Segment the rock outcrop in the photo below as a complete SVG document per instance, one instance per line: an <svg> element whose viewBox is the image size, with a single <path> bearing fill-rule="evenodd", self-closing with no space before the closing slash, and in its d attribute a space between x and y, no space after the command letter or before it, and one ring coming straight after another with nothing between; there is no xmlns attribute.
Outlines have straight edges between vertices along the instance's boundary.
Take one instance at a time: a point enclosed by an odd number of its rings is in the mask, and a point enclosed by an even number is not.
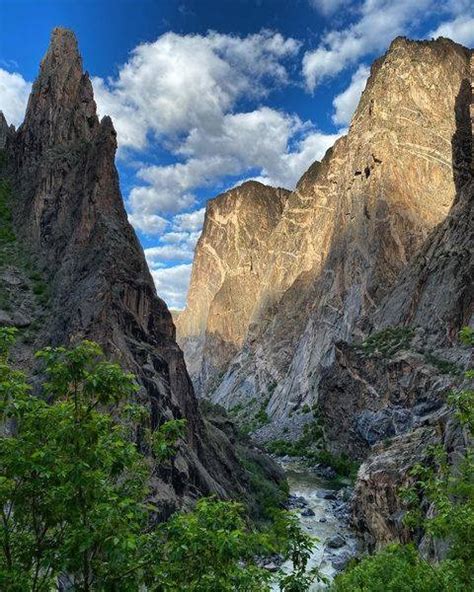
<svg viewBox="0 0 474 592"><path fill-rule="evenodd" d="M114 162L117 142L112 122L108 117L98 120L89 74L83 72L82 62L73 33L64 29L55 29L29 100L24 122L7 143L12 192L13 225L20 241L31 254L37 274L41 274L47 287L48 301L45 305L44 316L34 337L35 346L67 344L86 338L98 341L108 353L136 375L142 388L140 395L150 408L153 427L173 418L185 418L187 423L186 435L170 468L156 470L154 488L159 508L164 513L203 494L247 496L249 479L236 456L234 436L205 421L199 411L181 351L175 341L175 328L165 303L158 297L140 245L125 212Z"/></svg>
<svg viewBox="0 0 474 592"><path fill-rule="evenodd" d="M249 181L207 202L203 231L196 247L186 309L180 314L176 322L179 343L183 349L188 370L199 392L207 393L216 386L216 381L227 368L230 361L239 351L244 343L255 308L267 261L272 255L268 245L269 238L281 217L289 191L269 187L257 182Z"/></svg>
<svg viewBox="0 0 474 592"><path fill-rule="evenodd" d="M13 125L9 126L4 115L0 109L0 150L4 150L8 141L10 137L14 134L15 130Z"/></svg>
<svg viewBox="0 0 474 592"><path fill-rule="evenodd" d="M434 227L446 218L456 195L460 171L470 152L470 138L461 132L469 123L471 51L444 38L429 42L416 42L398 37L383 58L376 61L347 136L339 139L321 162L313 165L287 200L280 220L267 241L268 256L245 341L212 395L213 400L229 408L254 400L269 401L266 409L273 421L286 421L294 410L317 399L321 370L333 362L335 341L360 339L370 331L379 305L392 289L402 271L417 253ZM443 92L439 93L439 80L443 80Z"/></svg>

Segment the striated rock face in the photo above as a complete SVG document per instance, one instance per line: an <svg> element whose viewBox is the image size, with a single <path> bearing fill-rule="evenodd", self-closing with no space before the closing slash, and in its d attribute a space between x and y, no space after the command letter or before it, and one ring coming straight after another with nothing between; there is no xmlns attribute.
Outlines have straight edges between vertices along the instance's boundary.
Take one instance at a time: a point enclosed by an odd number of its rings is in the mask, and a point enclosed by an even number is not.
<svg viewBox="0 0 474 592"><path fill-rule="evenodd" d="M350 341L369 332L377 307L392 289L401 272L417 253L433 228L448 215L460 182L459 172L470 155L470 136L463 132L469 125L470 86L470 51L446 39L429 42L415 42L399 37L393 43L385 56L376 61L347 136L339 139L320 164L313 165L289 197L281 218L268 241L269 255L247 338L241 351L232 361L226 374L212 395L212 399L228 407L254 399L270 398L267 410L274 421L284 420L296 408L317 398L321 369L331 364L334 358L334 343L338 340ZM443 93L439 92L439 80L443 82Z"/></svg>
<svg viewBox="0 0 474 592"><path fill-rule="evenodd" d="M335 362L324 373L321 381L319 403L329 444L334 452L345 452L354 457L366 460L359 472L354 501L354 519L370 546L378 547L390 541L406 541L410 535L401 523L404 507L400 495L400 487L410 482L409 472L415 463L426 463L428 445L442 444L452 463L471 445L445 405L446 396L461 380L463 370L472 366L472 352L457 343L458 331L465 325L474 326L474 183L472 163L472 127L467 124L468 105L463 101L463 111L458 132L467 150L456 171L457 195L449 214L429 236L418 254L406 268L375 314L373 321L376 332L370 339L380 344L379 351L368 355L363 346L358 348L342 343L337 345ZM416 334L396 354L381 356L381 339L389 326L397 326L398 334L416 329ZM444 549L430 548L429 540L420 540L421 549L432 555L442 554ZM384 440L390 441L386 450L382 444Z"/></svg>
<svg viewBox="0 0 474 592"><path fill-rule="evenodd" d="M289 192L283 189L276 189L253 181L249 181L211 200L207 204L203 230L196 248L186 309L180 314L176 323L179 343L183 349L188 369L196 387L203 393L211 390L231 359L242 348L257 302L257 298L270 252L268 241L281 216Z"/></svg>
<svg viewBox="0 0 474 592"><path fill-rule="evenodd" d="M357 362L357 355L349 345L342 345L334 363L327 371L321 385L320 404L328 437L334 450L347 452L360 458L368 457L359 472L354 505L355 524L364 532L370 545L378 546L392 540L406 540L407 533L400 522L392 518L404 508L399 494L400 486L409 483L409 470L415 464L426 460L427 444L443 444L453 463L472 444L464 440L465 436L452 419L452 411L444 406L446 395L459 380L459 373L473 364L472 353L456 345L456 336L463 325L474 325L473 293L474 289L474 183L466 163L465 181L447 219L433 232L412 264L408 266L390 295L385 299L375 317L381 328L393 322L403 326L415 324L423 339L418 344L416 355L411 351L400 352L397 359ZM393 440L386 452L370 445L397 434L403 434ZM372 442L368 441L367 420L371 420L376 436ZM397 429L393 418L404 416ZM427 552L435 555L443 550L428 548ZM365 416L367 429L361 430L361 420ZM438 344L438 350L429 351L433 344ZM422 548L428 545L428 541L420 541Z"/></svg>
<svg viewBox="0 0 474 592"><path fill-rule="evenodd" d="M110 118L98 119L89 75L83 72L81 59L73 32L56 28L29 100L25 121L8 144L13 190L14 224L18 235L36 257L35 264L46 279L50 292L49 313L37 338L37 344L65 344L86 338L99 341L108 353L136 374L143 388L141 395L151 408L153 425L157 425L168 419L185 417L187 421L186 437L171 468L156 474L156 496L164 511L202 494L247 495L248 478L236 457L234 437L204 421L199 411L181 352L175 341L175 330L170 313L165 304L157 295L141 247L127 218L120 192L115 163L116 135Z"/></svg>
<svg viewBox="0 0 474 592"><path fill-rule="evenodd" d="M420 532L415 533L405 526L403 519L408 509L400 494L401 488L413 485L414 477L409 473L415 464L428 465L433 463L432 446L442 446L451 465L456 466L464 455L466 448L472 444L467 441L465 433L453 419L450 410L445 407L427 417L423 425L401 436L396 437L385 445L378 445L364 464L360 467L355 488L353 506L353 523L362 534L366 544L370 550L379 549L391 542L407 543L414 538L420 549L425 556L441 559L445 558L448 547L445 541L436 541ZM432 514L434 510L429 503L425 502L423 508L427 515Z"/></svg>
<svg viewBox="0 0 474 592"><path fill-rule="evenodd" d="M410 431L423 424L428 416L436 412L444 405L445 397L457 382L461 368L466 365L468 353L459 347L456 351L437 350L436 355L423 349L425 334L419 334L410 348L403 349L386 358L379 353L367 354L343 342L337 343L335 361L322 375L320 386L319 410L324 423L327 446L336 455L344 454L359 460L367 458L373 446ZM455 358L457 364L449 360Z"/></svg>
<svg viewBox="0 0 474 592"><path fill-rule="evenodd" d="M375 323L378 328L393 325L410 325L425 328L430 342L449 345L455 343L460 327L471 324L474 307L474 181L469 171L470 159L461 175L459 194L448 216L435 230L425 243L415 260L406 269L390 294L385 298L375 316Z"/></svg>

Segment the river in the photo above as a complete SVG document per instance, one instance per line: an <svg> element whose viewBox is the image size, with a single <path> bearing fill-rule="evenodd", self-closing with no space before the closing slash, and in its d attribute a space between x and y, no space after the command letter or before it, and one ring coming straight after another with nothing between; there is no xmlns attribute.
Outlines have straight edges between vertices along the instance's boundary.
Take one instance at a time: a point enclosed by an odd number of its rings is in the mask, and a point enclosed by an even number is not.
<svg viewBox="0 0 474 592"><path fill-rule="evenodd" d="M308 567L318 566L323 574L331 581L339 570L340 571L351 558L357 555L359 545L355 534L348 524L349 507L347 503L348 489L320 477L302 464L295 461L278 460L286 472L290 489L290 504L299 514L301 524L305 531L318 539L311 556ZM311 592L324 589L323 585L315 583L311 588ZM283 568L290 569L290 564L284 564ZM272 590L279 590L277 583Z"/></svg>

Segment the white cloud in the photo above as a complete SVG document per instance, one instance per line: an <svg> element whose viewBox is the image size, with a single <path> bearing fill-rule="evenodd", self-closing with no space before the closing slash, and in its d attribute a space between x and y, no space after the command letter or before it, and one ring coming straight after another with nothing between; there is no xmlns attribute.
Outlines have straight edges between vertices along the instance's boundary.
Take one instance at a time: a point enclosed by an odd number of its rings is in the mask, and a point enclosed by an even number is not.
<svg viewBox="0 0 474 592"><path fill-rule="evenodd" d="M330 16L336 13L339 9L352 3L352 0L309 0L310 5L321 13L325 16Z"/></svg>
<svg viewBox="0 0 474 592"><path fill-rule="evenodd" d="M308 89L313 90L319 81L325 78L337 75L347 67L356 63L363 57L371 53L385 49L392 39L398 35L408 33L413 25L431 8L433 0L365 0L359 8L358 20L346 28L338 30L331 30L324 35L320 44L315 50L306 52L303 59L303 73Z"/></svg>
<svg viewBox="0 0 474 592"><path fill-rule="evenodd" d="M205 212L205 208L201 208L192 212L180 214L176 215L173 220L173 226L177 231L181 231L196 232L201 230L204 220Z"/></svg>
<svg viewBox="0 0 474 592"><path fill-rule="evenodd" d="M181 244L171 244L167 245L161 245L145 249L145 254L149 265L152 269L155 267L162 267L162 262L165 261L167 262L179 260L185 260L192 261L193 257L193 250L188 248L187 245L182 246Z"/></svg>
<svg viewBox="0 0 474 592"><path fill-rule="evenodd" d="M168 220L156 214L148 214L144 212L137 211L137 212L128 215L129 222L135 227L140 229L147 235L158 235L162 233L169 224Z"/></svg>
<svg viewBox="0 0 474 592"><path fill-rule="evenodd" d="M171 267L158 269L152 269L151 273L157 289L158 295L165 300L169 308L181 309L184 308L187 289L189 282L191 272L192 264L182 264Z"/></svg>
<svg viewBox="0 0 474 592"><path fill-rule="evenodd" d="M364 65L360 65L356 71L352 76L350 84L346 89L333 100L333 105L335 110L332 119L336 125L348 125L357 106L361 95L366 85L367 80L371 69Z"/></svg>
<svg viewBox="0 0 474 592"><path fill-rule="evenodd" d="M439 25L437 29L429 33L428 37L436 38L441 36L449 38L468 47L472 47L474 44L474 17L467 14L465 15L459 16L453 20L445 22Z"/></svg>
<svg viewBox="0 0 474 592"><path fill-rule="evenodd" d="M0 110L3 112L8 123L18 126L22 123L24 116L28 99L31 89L31 83L27 82L19 73L12 73L0 68Z"/></svg>
<svg viewBox="0 0 474 592"><path fill-rule="evenodd" d="M128 200L130 219L136 228L148 234L162 234L166 216L187 210L196 204L196 189L213 185L227 175L244 175L255 168L279 185L293 186L300 175L312 161L320 156L319 144L327 146L336 136L318 133L310 123L303 122L296 116L263 106L242 113L237 109L239 100L260 101L276 86L280 88L289 83L288 62L297 55L301 43L271 31L241 37L210 32L206 35L182 35L167 33L154 42L137 46L115 79L93 79L100 115L111 114L118 132L119 143L122 148L143 149L152 138L159 141L178 161L167 165L142 166L137 173L138 183L130 192ZM311 147L317 148L317 153L311 153Z"/></svg>
<svg viewBox="0 0 474 592"><path fill-rule="evenodd" d="M129 146L138 149L146 148L147 138L148 125L143 113L132 103L127 100L125 92L121 93L115 93L110 91L105 81L101 78L93 77L92 81L95 99L99 116L109 115L112 119L117 133L120 146Z"/></svg>
<svg viewBox="0 0 474 592"><path fill-rule="evenodd" d="M129 60L120 70L117 78L105 81L97 78L93 80L100 114L109 114L113 117L121 146L144 148L148 132L157 135L174 135L189 132L192 128L205 129L212 133L218 129L223 114L232 108L241 96L261 97L266 95L270 86L286 84L289 76L284 62L299 51L299 42L291 38L285 39L281 34L268 31L264 31L243 38L211 32L206 35L180 35L173 33L165 33L153 43L145 43L134 49Z"/></svg>
<svg viewBox="0 0 474 592"><path fill-rule="evenodd" d="M144 168L138 173L141 180L148 182L148 186L135 187L131 192L129 202L132 213L139 212L139 216L131 215L137 228L147 231L142 225L140 215L147 222L146 216L156 213L178 212L192 206L195 200L193 190L199 187L210 186L225 175L243 175L256 167L271 184L292 188L301 175L313 161L322 157L329 146L333 144L340 134L324 134L318 131L309 123L302 122L298 117L266 107L262 107L251 112L225 114L222 118L220 128L214 133L201 129L193 128L178 150L180 155L189 158L185 162L162 166L152 166Z"/></svg>
<svg viewBox="0 0 474 592"><path fill-rule="evenodd" d="M151 268L162 265L163 261L174 261L183 260L192 261L194 253L195 246L199 237L200 232L179 232L171 231L161 237L161 244L156 246L145 249L145 255L148 263Z"/></svg>

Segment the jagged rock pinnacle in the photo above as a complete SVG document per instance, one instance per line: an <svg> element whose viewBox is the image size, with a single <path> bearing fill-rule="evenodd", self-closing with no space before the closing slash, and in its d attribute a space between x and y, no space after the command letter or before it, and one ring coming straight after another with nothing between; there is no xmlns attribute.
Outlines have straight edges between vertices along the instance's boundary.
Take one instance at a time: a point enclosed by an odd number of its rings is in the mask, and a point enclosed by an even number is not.
<svg viewBox="0 0 474 592"><path fill-rule="evenodd" d="M72 31L62 28L57 28L53 30L49 47L41 63L39 74L34 84L28 105L22 130L34 132L34 137L29 138L26 145L51 145L60 142L82 139L90 139L93 131L99 125L92 87L88 74L83 72L83 66L76 38Z"/></svg>
<svg viewBox="0 0 474 592"><path fill-rule="evenodd" d="M8 134L9 130L8 124L4 115L2 111L0 109L0 149L3 149L5 147Z"/></svg>
<svg viewBox="0 0 474 592"><path fill-rule="evenodd" d="M73 80L77 82L81 79L83 72L83 68L82 59L79 52L76 36L73 32L67 29L58 27L53 30L50 42L47 52L41 63L39 77L37 81L43 89L48 88L53 92L61 90L67 82L70 85Z"/></svg>
<svg viewBox="0 0 474 592"><path fill-rule="evenodd" d="M49 288L48 318L42 324L37 344L65 344L86 338L99 342L109 354L135 374L142 388L140 397L149 404L154 425L171 418L187 418L187 435L165 484L156 483L163 505L171 509L186 499L191 500L196 493L243 496L245 477L232 447L224 434L217 430L208 433L199 411L181 353L175 341L175 328L165 303L158 297L140 244L128 221L120 190L115 162L116 136L111 119L105 116L99 124L90 79L83 69L75 35L66 29L55 29L30 97L25 120L12 141L11 152L12 193L16 202L12 217L17 235L35 256L35 265L42 271Z"/></svg>

